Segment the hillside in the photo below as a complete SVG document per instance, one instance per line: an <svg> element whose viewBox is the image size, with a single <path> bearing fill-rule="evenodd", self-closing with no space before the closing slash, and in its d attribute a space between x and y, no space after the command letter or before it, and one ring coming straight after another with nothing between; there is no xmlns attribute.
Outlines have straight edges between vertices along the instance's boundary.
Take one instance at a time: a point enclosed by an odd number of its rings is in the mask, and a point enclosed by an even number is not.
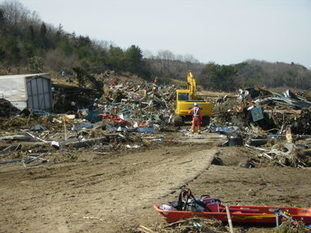
<svg viewBox="0 0 311 233"><path fill-rule="evenodd" d="M186 74L190 69L198 78L199 84L209 90L220 91L234 91L242 87L261 86L274 88L279 87L284 87L302 89L308 89L311 85L311 71L302 65L281 63L283 62L271 63L263 61L249 60L241 63L229 65L221 65L213 63L203 64L191 56L178 56L167 50L159 51L158 55L145 58L141 48L135 45L125 49L115 46L113 42L101 41L94 41L88 37L66 32L61 25L57 27L42 21L35 12L30 11L17 1L6 1L0 4L0 75L24 73L49 72L61 77L61 72L76 79L82 88L86 80L106 72L114 71L117 75L125 72L131 73L133 77L138 76L148 81L157 79L161 82L171 82L171 78L185 81Z"/></svg>
<svg viewBox="0 0 311 233"><path fill-rule="evenodd" d="M281 62L271 63L263 61L250 60L236 65L237 70L239 76L243 77L243 80L246 85L250 86L262 84L263 86L272 87L284 87L288 86L301 89L306 89L310 88L311 84L311 71L305 67L301 65L293 63L289 64Z"/></svg>
<svg viewBox="0 0 311 233"><path fill-rule="evenodd" d="M87 36L78 36L73 33L69 33L63 30L62 26L55 27L44 22L39 19L35 12L31 12L18 2L14 1L0 4L0 33L1 37L0 44L0 69L2 74L11 73L17 73L51 71L59 72L64 71L71 74L75 68L89 73L100 73L106 70L127 71L138 74L147 78L149 77L145 63L143 59L141 49L137 46L133 45L125 50L104 42L93 41Z"/></svg>
<svg viewBox="0 0 311 233"><path fill-rule="evenodd" d="M244 62L232 65L220 65L213 63L207 64L203 69L199 77L201 84L206 88L215 90L232 91L244 87L251 87L256 86L269 88L273 88L284 87L282 88L309 89L311 86L311 70L301 65L293 63L289 64L281 62L272 63L264 61L252 60L248 60Z"/></svg>

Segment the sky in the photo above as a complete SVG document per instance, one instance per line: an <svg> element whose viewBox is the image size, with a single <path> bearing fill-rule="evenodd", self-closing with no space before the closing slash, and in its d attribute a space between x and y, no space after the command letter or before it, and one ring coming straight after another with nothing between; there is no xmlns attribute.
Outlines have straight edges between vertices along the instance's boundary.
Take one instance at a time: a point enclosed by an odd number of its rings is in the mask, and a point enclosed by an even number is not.
<svg viewBox="0 0 311 233"><path fill-rule="evenodd" d="M202 63L215 62L219 64L235 64L250 59L264 60L271 62L294 62L311 68L311 0L87 0L19 0L25 7L32 11L36 11L39 17L45 22L57 27L60 23L65 31L89 37L96 40L111 41L116 45L124 49L134 44L138 46L143 50L148 50L155 56L159 50L168 50L177 55L192 55Z"/></svg>

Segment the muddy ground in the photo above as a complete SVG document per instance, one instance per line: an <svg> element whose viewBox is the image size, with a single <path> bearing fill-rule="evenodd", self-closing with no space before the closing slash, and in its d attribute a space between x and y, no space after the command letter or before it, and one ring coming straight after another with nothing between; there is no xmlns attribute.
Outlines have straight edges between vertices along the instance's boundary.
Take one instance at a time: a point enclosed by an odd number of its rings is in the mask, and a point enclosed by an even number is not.
<svg viewBox="0 0 311 233"><path fill-rule="evenodd" d="M153 204L177 199L180 186L186 183L196 196L207 194L216 197L229 204L270 205L277 205L311 207L311 169L285 168L265 164L259 168L246 168L248 159L254 156L254 152L242 147L220 147L211 143L195 143L190 141L181 143L171 142L158 142L143 148L111 153L77 152L75 156L75 161L65 160L61 162L53 162L37 167L25 169L21 164L4 165L0 166L0 232L130 232L134 232L140 224L155 230L166 222L152 208ZM272 228L245 227L245 232L272 232Z"/></svg>

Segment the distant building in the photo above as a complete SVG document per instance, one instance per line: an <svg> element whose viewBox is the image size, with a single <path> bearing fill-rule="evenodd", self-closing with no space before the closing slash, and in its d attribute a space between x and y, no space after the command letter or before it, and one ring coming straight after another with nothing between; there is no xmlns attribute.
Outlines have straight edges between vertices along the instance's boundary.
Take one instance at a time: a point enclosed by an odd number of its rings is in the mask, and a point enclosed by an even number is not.
<svg viewBox="0 0 311 233"><path fill-rule="evenodd" d="M45 73L38 74L32 74L12 75L8 75L0 76L0 97L8 100L16 107L21 110L26 108L30 108L34 110L40 110L51 111L53 107L52 103L52 99L51 82L49 74Z"/></svg>

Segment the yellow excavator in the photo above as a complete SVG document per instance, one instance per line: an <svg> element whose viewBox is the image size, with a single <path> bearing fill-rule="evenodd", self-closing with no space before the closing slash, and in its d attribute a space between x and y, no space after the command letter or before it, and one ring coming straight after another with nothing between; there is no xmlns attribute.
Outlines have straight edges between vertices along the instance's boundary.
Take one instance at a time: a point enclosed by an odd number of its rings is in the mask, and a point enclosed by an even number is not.
<svg viewBox="0 0 311 233"><path fill-rule="evenodd" d="M201 110L202 116L202 126L208 125L209 124L210 116L212 112L212 104L209 102L207 102L200 98L197 93L197 85L196 80L194 76L191 72L187 72L187 85L188 89L182 89L176 90L176 106L175 115L173 121L174 125L177 126L182 126L187 121L191 121L192 117L188 112L194 106L194 102L198 104Z"/></svg>

